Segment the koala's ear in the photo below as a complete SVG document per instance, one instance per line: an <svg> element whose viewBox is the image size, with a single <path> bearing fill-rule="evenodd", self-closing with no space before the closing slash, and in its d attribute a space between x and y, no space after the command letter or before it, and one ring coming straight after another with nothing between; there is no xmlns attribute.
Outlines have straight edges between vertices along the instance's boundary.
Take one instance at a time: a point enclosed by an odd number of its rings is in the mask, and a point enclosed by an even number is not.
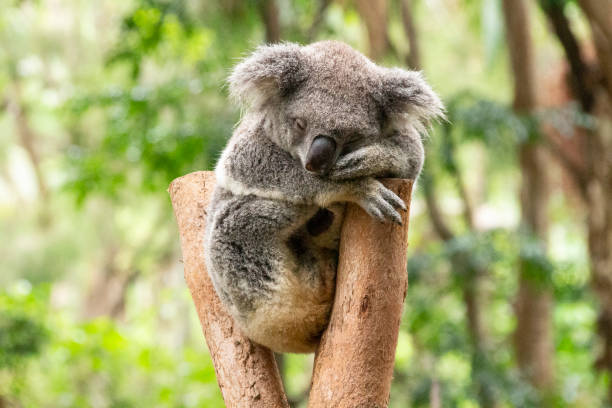
<svg viewBox="0 0 612 408"><path fill-rule="evenodd" d="M432 120L444 117L444 107L440 99L423 78L420 72L403 70L399 68L384 68L382 75L382 104L386 114L393 120L407 120L420 131L431 123Z"/></svg>
<svg viewBox="0 0 612 408"><path fill-rule="evenodd" d="M299 45L291 43L260 46L254 52L235 67L228 79L230 95L243 105L249 105L256 108L273 98L288 94L303 82L307 76L303 57Z"/></svg>

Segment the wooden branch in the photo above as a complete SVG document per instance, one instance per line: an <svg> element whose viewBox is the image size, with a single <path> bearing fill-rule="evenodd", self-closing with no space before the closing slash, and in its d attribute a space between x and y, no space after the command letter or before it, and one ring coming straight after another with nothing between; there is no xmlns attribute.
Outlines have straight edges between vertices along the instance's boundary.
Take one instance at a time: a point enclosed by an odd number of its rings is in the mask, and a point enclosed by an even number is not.
<svg viewBox="0 0 612 408"><path fill-rule="evenodd" d="M366 26L369 42L369 55L373 60L377 60L384 56L389 51L391 44L387 33L388 21L388 7L387 0L356 0L355 4L358 12L363 19Z"/></svg>
<svg viewBox="0 0 612 408"><path fill-rule="evenodd" d="M589 18L593 40L599 60L599 68L603 78L603 86L607 93L610 100L612 100L612 39L608 39L601 28L593 18Z"/></svg>
<svg viewBox="0 0 612 408"><path fill-rule="evenodd" d="M521 114L530 113L536 105L535 87L535 73L534 66L533 49L530 32L530 16L527 4L524 0L503 0L502 5L506 29L506 36L510 60L514 82L514 107L517 113Z"/></svg>
<svg viewBox="0 0 612 408"><path fill-rule="evenodd" d="M514 332L514 345L519 368L528 381L539 391L548 392L554 383L554 356L552 324L552 297L550 288L537 286L529 276L528 266L527 262L520 262L519 289L515 305L516 325ZM514 86L514 109L517 114L532 114L536 104L536 89L533 44L531 39L530 12L526 0L503 0L502 4ZM520 199L522 224L545 248L548 229L548 218L547 209L549 184L546 158L540 143L522 143L519 150L520 167L522 176Z"/></svg>
<svg viewBox="0 0 612 408"><path fill-rule="evenodd" d="M340 241L340 254L336 286L336 293L329 326L323 336L316 354L309 404L309 408L376 407L386 407L388 403L399 327L407 285L406 258L408 219L408 213L403 213L403 226L381 223L371 218L360 207L348 203ZM406 180L391 179L383 181L385 185L394 191L409 205L412 183Z"/></svg>
<svg viewBox="0 0 612 408"><path fill-rule="evenodd" d="M586 171L578 164L570 156L549 133L547 129L543 129L542 132L544 144L558 161L569 176L579 191L583 200L588 201L588 193L587 188L589 176Z"/></svg>
<svg viewBox="0 0 612 408"><path fill-rule="evenodd" d="M421 61L419 44L417 36L417 32L413 16L413 7L412 0L402 0L400 5L403 25L405 34L409 44L409 53L406 58L406 62L409 67L414 70L421 70Z"/></svg>
<svg viewBox="0 0 612 408"><path fill-rule="evenodd" d="M445 220L441 210L438 205L438 201L435 194L434 187L429 175L423 174L421 177L426 206L428 211L428 214L435 232L443 241L449 241L455 237L455 234L448 225Z"/></svg>
<svg viewBox="0 0 612 408"><path fill-rule="evenodd" d="M281 42L281 30L279 18L279 10L275 0L262 0L259 3L259 9L265 28L265 42L269 44Z"/></svg>
<svg viewBox="0 0 612 408"><path fill-rule="evenodd" d="M594 81L589 78L592 74L590 69L583 58L578 41L571 29L569 20L564 13L563 5L551 2L540 2L542 8L548 18L559 41L563 48L570 67L571 77L571 84L574 95L578 98L582 108L585 112L590 112L593 107L594 101L594 96L592 86Z"/></svg>
<svg viewBox="0 0 612 408"><path fill-rule="evenodd" d="M205 267L204 258L204 233L206 217L206 210L215 183L213 172L195 172L174 180L169 187L169 191L179 228L185 273L185 278L193 299L215 368L217 378L226 406L231 408L236 407L268 408L289 407L273 354L269 349L255 344L242 335L229 315L222 306L215 292Z"/></svg>
<svg viewBox="0 0 612 408"><path fill-rule="evenodd" d="M579 0L578 2L583 10L590 20L599 27L609 43L612 43L612 5L609 1L595 0Z"/></svg>

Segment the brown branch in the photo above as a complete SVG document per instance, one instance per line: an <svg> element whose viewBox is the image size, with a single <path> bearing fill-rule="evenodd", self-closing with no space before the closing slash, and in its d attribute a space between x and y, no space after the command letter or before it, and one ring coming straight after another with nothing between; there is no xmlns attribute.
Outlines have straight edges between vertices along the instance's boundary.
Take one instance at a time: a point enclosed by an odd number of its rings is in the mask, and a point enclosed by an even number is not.
<svg viewBox="0 0 612 408"><path fill-rule="evenodd" d="M388 403L398 334L404 300L407 288L406 256L408 221L408 213L403 213L403 227L376 222L356 205L348 204L340 240L340 255L337 275L336 294L329 325L323 336L316 354L309 404L310 408L345 407L386 407ZM385 185L397 193L409 205L412 183L406 180L385 180Z"/></svg>
<svg viewBox="0 0 612 408"><path fill-rule="evenodd" d="M587 191L588 177L586 173L567 153L564 149L560 147L554 139L548 135L547 131L543 128L542 133L544 137L545 146L552 152L554 156L561 164L570 176L576 186L579 190L584 200L586 201L588 197Z"/></svg>
<svg viewBox="0 0 612 408"><path fill-rule="evenodd" d="M519 113L526 113L531 112L534 107L536 102L535 89L535 80L532 47L529 24L530 20L526 4L524 0L502 0L503 11L506 27L506 36L508 44L510 60L514 79L514 108Z"/></svg>
<svg viewBox="0 0 612 408"><path fill-rule="evenodd" d="M278 43L281 39L281 32L279 18L279 10L275 0L261 0L259 3L259 9L265 28L265 39L266 43Z"/></svg>
<svg viewBox="0 0 612 408"><path fill-rule="evenodd" d="M369 56L374 60L378 60L390 51L391 45L387 32L387 19L388 15L387 0L356 0L356 7L366 26L369 42Z"/></svg>
<svg viewBox="0 0 612 408"><path fill-rule="evenodd" d="M273 355L269 349L255 344L240 333L233 320L224 309L214 290L204 264L204 234L206 215L206 209L214 187L214 172L195 172L174 180L169 187L169 191L179 228L185 271L185 278L193 299L215 368L217 379L227 407L244 407L265 408L289 407Z"/></svg>
<svg viewBox="0 0 612 408"><path fill-rule="evenodd" d="M435 195L434 187L431 182L431 181L422 176L422 181L421 185L424 193L427 210L434 229L437 235L444 241L449 241L455 237L455 235L447 224L438 205L438 201Z"/></svg>
<svg viewBox="0 0 612 408"><path fill-rule="evenodd" d="M530 278L526 263L522 261L519 272L519 291L517 295L515 312L517 320L514 336L517 361L523 375L540 391L549 390L554 381L553 374L552 307L552 297L549 289L537 286ZM503 12L506 29L506 34L514 83L514 109L517 114L532 114L536 105L535 80L535 69L530 28L530 14L525 0L503 0ZM546 213L548 193L547 166L541 145L529 141L520 145L519 156L522 177L521 190L521 213L523 225L545 246L547 234L548 218Z"/></svg>
<svg viewBox="0 0 612 408"><path fill-rule="evenodd" d="M421 62L420 51L416 27L413 17L413 7L412 0L401 0L401 12L404 31L409 44L409 53L406 58L407 65L412 69L417 70L421 70Z"/></svg>
<svg viewBox="0 0 612 408"><path fill-rule="evenodd" d="M592 35L599 61L599 68L603 77L603 84L608 96L608 99L612 100L612 39L607 38L600 26L596 23L594 19L590 19Z"/></svg>
<svg viewBox="0 0 612 408"><path fill-rule="evenodd" d="M581 7L590 20L592 20L592 24L596 24L601 29L602 33L606 38L608 42L612 44L612 3L604 0L578 0Z"/></svg>
<svg viewBox="0 0 612 408"><path fill-rule="evenodd" d="M589 67L583 59L578 41L572 31L570 25L568 18L565 16L563 7L557 3L548 1L544 2L540 1L541 6L548 18L558 39L564 50L571 72L571 79L570 83L572 87L573 93L577 96L582 108L586 112L590 112L593 107L594 102L594 98L592 86L593 81L589 81L590 73Z"/></svg>

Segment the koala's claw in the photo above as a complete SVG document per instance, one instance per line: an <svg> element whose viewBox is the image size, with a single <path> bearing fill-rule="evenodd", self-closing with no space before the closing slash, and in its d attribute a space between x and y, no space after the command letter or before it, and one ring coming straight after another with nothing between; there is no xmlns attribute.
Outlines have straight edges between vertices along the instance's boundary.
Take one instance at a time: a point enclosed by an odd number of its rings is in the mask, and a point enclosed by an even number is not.
<svg viewBox="0 0 612 408"><path fill-rule="evenodd" d="M359 205L371 216L383 222L390 221L402 226L402 218L397 209L406 211L406 207L403 201L394 193L385 187L379 181L372 179L367 179L367 186L365 192L359 201Z"/></svg>
<svg viewBox="0 0 612 408"><path fill-rule="evenodd" d="M351 153L339 159L331 170L329 177L333 180L343 180L352 179L365 176L371 170L367 165L368 149L362 149Z"/></svg>

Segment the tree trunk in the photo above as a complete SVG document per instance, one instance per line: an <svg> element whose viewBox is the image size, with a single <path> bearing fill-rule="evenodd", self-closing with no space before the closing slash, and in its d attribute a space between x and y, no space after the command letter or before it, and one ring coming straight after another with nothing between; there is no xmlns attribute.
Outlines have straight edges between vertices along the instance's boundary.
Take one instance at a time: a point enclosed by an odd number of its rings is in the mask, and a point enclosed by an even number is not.
<svg viewBox="0 0 612 408"><path fill-rule="evenodd" d="M279 11L275 0L261 0L259 6L260 13L265 27L265 43L276 43L280 42L281 38L279 16Z"/></svg>
<svg viewBox="0 0 612 408"><path fill-rule="evenodd" d="M413 4L412 0L401 0L401 12L404 31L409 44L409 53L406 58L406 62L409 68L416 70L421 70L421 63L420 50L417 35L417 31L413 16Z"/></svg>
<svg viewBox="0 0 612 408"><path fill-rule="evenodd" d="M517 325L514 335L516 358L523 374L539 391L547 391L553 384L553 354L552 331L552 298L550 289L533 281L528 274L526 262L521 262L519 277L519 289L515 306ZM533 54L529 28L530 20L525 0L503 0L503 7L507 38L514 83L514 109L519 114L526 115L533 111L536 101L535 95ZM540 242L541 247L546 248L547 216L546 211L548 191L547 166L542 148L538 143L527 141L520 148L519 156L522 175L521 197L522 223L529 234Z"/></svg>
<svg viewBox="0 0 612 408"><path fill-rule="evenodd" d="M598 119L598 125L589 139L587 161L590 165L589 173L591 177L587 186L588 220L588 244L592 275L592 285L600 303L600 312L597 324L598 332L603 342L603 348L596 364L600 368L612 375L612 5L611 1L591 0L578 1L588 17L599 62L599 66L602 77L601 88L596 91L594 114ZM612 381L609 381L608 400L612 404Z"/></svg>
<svg viewBox="0 0 612 408"><path fill-rule="evenodd" d="M612 1L580 0L579 3L588 18L597 55L598 61L594 61L580 52L578 42L571 30L562 5L550 3L543 7L553 26L566 55L570 69L571 79L571 94L580 101L583 112L594 115L598 121L596 129L582 129L576 126L574 136L583 140L584 148L580 149L582 166L575 166L575 161L561 155L561 163L577 184L587 207L588 248L591 267L591 280L594 291L600 302L600 311L597 323L597 329L603 343L602 351L596 363L597 367L612 373L612 109L610 105L612 101ZM612 383L610 383L608 399L612 403ZM557 102L569 102L570 93L566 92L567 100ZM595 70L589 65L596 65Z"/></svg>
<svg viewBox="0 0 612 408"><path fill-rule="evenodd" d="M324 333L316 353L309 404L311 408L374 407L386 407L388 403L399 328L407 286L406 257L408 222L408 211L403 214L403 226L381 223L373 219L355 204L348 204L341 234L339 263L337 274L336 293L329 326ZM404 180L385 180L384 184L398 194L409 205L412 183Z"/></svg>
<svg viewBox="0 0 612 408"><path fill-rule="evenodd" d="M369 57L376 61L389 52L390 44L387 32L387 22L388 15L387 4L387 0L356 0L356 5L359 13L362 17L365 23L368 35L369 45Z"/></svg>
<svg viewBox="0 0 612 408"><path fill-rule="evenodd" d="M215 184L213 172L195 172L174 180L169 187L169 191L179 228L185 273L185 278L193 299L215 368L218 383L226 405L231 408L238 407L268 408L289 407L277 368L273 353L267 348L255 344L241 334L230 315L226 312L217 296L205 267L204 258L204 233L207 207Z"/></svg>
<svg viewBox="0 0 612 408"><path fill-rule="evenodd" d="M612 2L600 0L580 0L579 2L589 21L591 28L593 42L596 49L599 62L599 68L604 79L603 84L605 91L606 89L608 99L612 102Z"/></svg>
<svg viewBox="0 0 612 408"><path fill-rule="evenodd" d="M598 126L593 135L589 159L592 166L592 177L588 184L587 191L588 215L588 244L591 266L593 288L599 300L600 310L597 326L599 334L603 342L603 348L597 362L598 367L612 374L612 112L608 99L603 97L603 92L600 92L598 105L602 110L596 113L598 119ZM609 385L609 401L612 402L612 381Z"/></svg>

